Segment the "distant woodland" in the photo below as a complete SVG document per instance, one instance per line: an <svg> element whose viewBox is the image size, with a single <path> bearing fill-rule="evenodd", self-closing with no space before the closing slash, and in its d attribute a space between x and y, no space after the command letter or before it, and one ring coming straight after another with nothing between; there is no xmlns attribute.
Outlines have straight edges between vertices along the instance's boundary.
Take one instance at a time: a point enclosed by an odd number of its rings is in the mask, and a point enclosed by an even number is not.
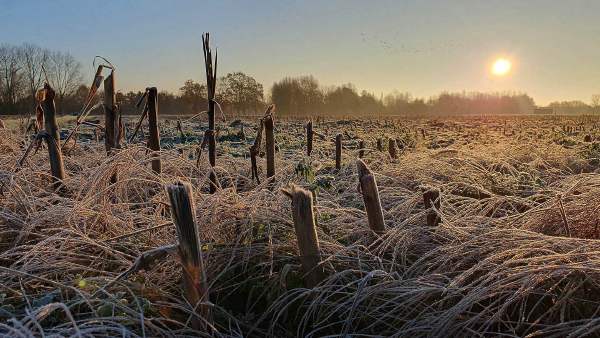
<svg viewBox="0 0 600 338"><path fill-rule="evenodd" d="M408 93L396 91L385 95L377 95L364 90L360 91L352 84L322 86L314 76L286 77L274 83L268 91L253 77L242 72L233 72L220 77L217 82L217 100L224 111L231 116L256 114L261 112L267 103L274 103L279 115L290 116L329 115L395 115L418 116L474 114L532 114L536 106L533 98L524 93L495 93L465 92L455 93L445 92L430 98L416 98ZM17 46L5 44L0 46L0 115L31 114L35 105L35 93L47 80L57 93L56 103L58 111L64 114L73 114L78 112L88 92L91 80L83 77L81 63L68 53L50 50L31 44ZM177 92L161 91L159 95L160 114L192 114L205 110L207 105L205 84L187 79ZM549 106L555 114L600 114L600 95L594 95L589 104L581 101L552 102ZM118 92L117 98L122 112L126 114L137 112L135 105L144 88L138 91Z"/></svg>

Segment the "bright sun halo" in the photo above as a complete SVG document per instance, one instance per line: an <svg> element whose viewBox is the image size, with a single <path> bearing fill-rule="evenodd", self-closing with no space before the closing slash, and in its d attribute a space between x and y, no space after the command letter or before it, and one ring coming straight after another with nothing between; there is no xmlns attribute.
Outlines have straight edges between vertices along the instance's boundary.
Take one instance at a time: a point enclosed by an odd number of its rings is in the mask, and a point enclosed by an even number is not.
<svg viewBox="0 0 600 338"><path fill-rule="evenodd" d="M511 69L511 62L508 60L503 58L499 58L493 63L492 68L491 70L494 75L501 76L506 75Z"/></svg>

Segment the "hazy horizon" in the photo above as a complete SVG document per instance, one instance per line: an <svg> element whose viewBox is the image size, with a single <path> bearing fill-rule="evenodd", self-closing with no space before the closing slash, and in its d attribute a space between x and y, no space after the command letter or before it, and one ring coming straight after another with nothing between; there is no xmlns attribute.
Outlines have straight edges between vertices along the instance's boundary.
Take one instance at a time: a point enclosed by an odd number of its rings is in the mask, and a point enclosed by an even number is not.
<svg viewBox="0 0 600 338"><path fill-rule="evenodd" d="M427 98L444 91L523 92L532 96L540 106L552 101L575 100L589 102L592 95L600 93L600 26L594 24L595 16L600 10L600 1L530 1L523 3L516 1L455 1L451 3L424 1L409 3L378 1L367 5L357 1L263 1L255 3L227 1L206 3L179 0L165 5L157 2L121 1L100 6L91 2L64 0L46 2L5 0L2 4L0 42L14 44L29 42L48 48L70 52L82 63L86 82L91 81L93 56L100 55L108 58L118 67L118 85L120 90L138 90L149 85L176 92L186 79L204 82L201 34L208 31L219 52L219 75L239 70L253 76L268 90L274 82L286 76L313 75L325 86L351 83L378 96L396 90ZM513 65L512 72L502 77L491 76L490 69L492 62L499 57L509 58Z"/></svg>

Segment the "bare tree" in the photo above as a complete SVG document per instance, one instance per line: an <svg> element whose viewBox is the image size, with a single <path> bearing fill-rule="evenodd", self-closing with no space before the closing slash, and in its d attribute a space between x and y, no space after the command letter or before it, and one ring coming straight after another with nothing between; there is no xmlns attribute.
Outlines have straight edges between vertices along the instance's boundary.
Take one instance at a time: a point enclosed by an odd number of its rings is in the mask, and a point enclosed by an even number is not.
<svg viewBox="0 0 600 338"><path fill-rule="evenodd" d="M48 50L32 44L26 43L19 48L19 50L23 64L24 81L26 81L27 89L34 105L36 103L35 96L37 90L41 88L45 79L43 71L43 67L47 67L50 52Z"/></svg>
<svg viewBox="0 0 600 338"><path fill-rule="evenodd" d="M17 48L10 45L4 44L0 46L0 82L2 82L2 91L1 96L4 103L14 107L18 100L22 90L21 73L22 65Z"/></svg>
<svg viewBox="0 0 600 338"><path fill-rule="evenodd" d="M56 92L59 104L63 102L64 98L74 93L82 82L83 81L81 73L81 65L71 54L58 51L50 53L48 61L48 75L52 86Z"/></svg>

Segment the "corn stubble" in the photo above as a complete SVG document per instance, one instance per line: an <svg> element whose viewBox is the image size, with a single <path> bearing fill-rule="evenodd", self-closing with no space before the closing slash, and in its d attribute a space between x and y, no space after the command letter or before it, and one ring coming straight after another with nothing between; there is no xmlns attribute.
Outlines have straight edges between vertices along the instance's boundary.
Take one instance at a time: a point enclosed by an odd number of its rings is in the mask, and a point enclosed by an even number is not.
<svg viewBox="0 0 600 338"><path fill-rule="evenodd" d="M600 185L596 148L581 136L550 131L557 121L540 118L509 121L523 132L506 134L499 118L464 119L416 120L391 121L406 128L406 135L417 136L413 147L399 148L392 162L388 153L377 151L377 138L398 139L397 129L384 127L378 120L351 120L361 135L344 136L344 160L336 171L332 138L345 131L332 120L324 120L314 129L326 134L326 140L315 139L310 159L315 180L295 175L295 165L306 158L304 121L278 119L275 138L280 151L276 156L277 180L252 180L248 158L230 155L236 146L224 141L214 171L222 188L209 195L207 190L213 174L212 162L183 156L175 149L163 149L151 155L161 157L162 173L153 170L146 146L130 144L107 157L103 144L79 142L64 159L66 196L49 187L48 156L42 152L29 155L18 172L14 168L21 155L22 134L12 129L0 129L0 336L299 336L354 335L455 336L490 335L546 337L598 335L600 331L600 258L599 225ZM177 254L141 254L179 241L166 188L186 187L197 226L197 246L205 273L201 281L202 292L211 295L196 307L183 290L181 263ZM321 183L313 202L314 224L320 258L318 277L307 276L298 248L290 200L281 190L311 198L307 191ZM359 169L375 178L382 211L377 236L371 231L359 185ZM429 209L424 206L424 186L439 193ZM256 155L257 175L265 176L265 159ZM178 129L163 126L160 136L179 135ZM254 140L258 128L248 128L247 151ZM584 133L594 140L598 132L593 126ZM355 161L360 151L369 172ZM188 131L201 125L183 122ZM117 167L120 179L109 184ZM119 277L136 263L136 271ZM565 139L573 140L574 146L564 146ZM259 118L246 122L255 127ZM436 221L428 226L432 214Z"/></svg>

